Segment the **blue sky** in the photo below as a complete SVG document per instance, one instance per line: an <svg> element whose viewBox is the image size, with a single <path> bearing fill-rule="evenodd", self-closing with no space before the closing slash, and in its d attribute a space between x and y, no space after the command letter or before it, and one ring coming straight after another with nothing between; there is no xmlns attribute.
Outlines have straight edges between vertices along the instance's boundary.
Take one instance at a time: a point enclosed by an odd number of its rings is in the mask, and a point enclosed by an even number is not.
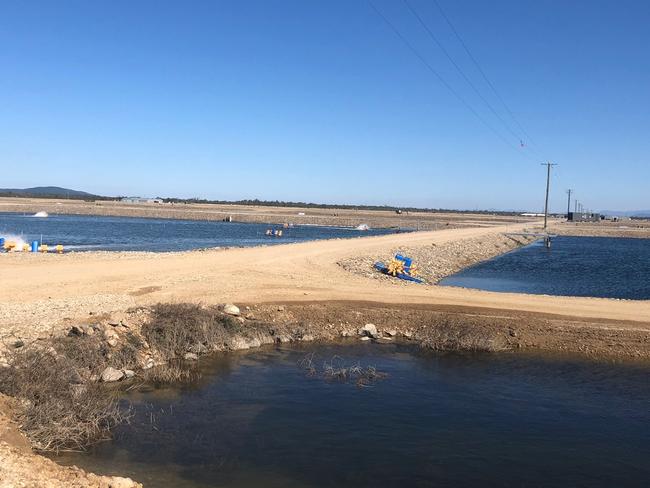
<svg viewBox="0 0 650 488"><path fill-rule="evenodd" d="M462 98L509 143L496 136L427 69L366 2L362 1L118 1L2 2L0 6L0 160L3 164L0 187L56 185L111 195L175 196L229 199L250 198L457 208L542 209L545 173L539 162L549 159L557 163L552 182L551 209L561 211L566 205L565 189L571 187L588 208L626 210L648 208L650 130L650 3L639 1L438 1L497 90L535 143L524 137L477 70L431 0L408 0L469 78L519 137L512 136L460 75L401 0L372 2Z"/></svg>

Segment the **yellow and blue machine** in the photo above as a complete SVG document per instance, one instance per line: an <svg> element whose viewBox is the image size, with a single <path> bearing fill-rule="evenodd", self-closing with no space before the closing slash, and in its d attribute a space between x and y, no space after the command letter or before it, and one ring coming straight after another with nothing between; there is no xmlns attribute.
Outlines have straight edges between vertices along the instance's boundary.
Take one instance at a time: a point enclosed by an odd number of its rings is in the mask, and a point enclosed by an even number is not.
<svg viewBox="0 0 650 488"><path fill-rule="evenodd" d="M418 273L417 266L413 264L412 259L397 253L395 256L387 265L382 262L376 262L374 265L375 269L385 274L390 275L403 280L419 283L423 283L423 280L417 277Z"/></svg>

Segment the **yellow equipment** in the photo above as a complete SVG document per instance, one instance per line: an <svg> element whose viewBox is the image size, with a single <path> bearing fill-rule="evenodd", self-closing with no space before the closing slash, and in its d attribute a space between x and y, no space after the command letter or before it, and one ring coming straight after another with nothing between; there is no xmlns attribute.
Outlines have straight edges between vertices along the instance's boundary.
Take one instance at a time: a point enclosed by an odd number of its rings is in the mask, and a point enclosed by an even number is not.
<svg viewBox="0 0 650 488"><path fill-rule="evenodd" d="M393 258L388 264L387 266L388 274L391 274L393 276L404 273L404 262L400 260Z"/></svg>

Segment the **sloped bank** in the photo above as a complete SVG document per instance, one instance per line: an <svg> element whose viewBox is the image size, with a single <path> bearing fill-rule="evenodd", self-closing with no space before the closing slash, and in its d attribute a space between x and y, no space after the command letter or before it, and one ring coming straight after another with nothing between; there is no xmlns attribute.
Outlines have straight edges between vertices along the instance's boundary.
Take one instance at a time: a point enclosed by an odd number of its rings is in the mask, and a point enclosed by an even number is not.
<svg viewBox="0 0 650 488"><path fill-rule="evenodd" d="M66 335L30 344L14 343L7 355L7 366L0 369L0 392L14 399L14 415L33 447L40 451L77 450L108 437L113 426L128 419L129 410L119 403L120 386L132 387L139 382L167 383L192 378L195 373L192 364L205 354L259 347L266 344L311 341L359 340L402 340L415 341L428 348L446 350L499 351L511 348L507 332L477 327L475 318L466 320L458 317L433 317L434 323L421 327L422 319L406 315L409 319L386 322L386 316L369 309L356 311L352 316L344 316L338 308L328 315L326 309L302 305L245 307L243 311L231 304L218 307L180 303L155 305L150 309L133 309L118 319L106 319L99 322L72 326ZM378 325L369 322L370 317L376 319Z"/></svg>
<svg viewBox="0 0 650 488"><path fill-rule="evenodd" d="M535 349L601 356L649 359L650 343L647 333L623 328L605 327L601 324L555 317L484 309L420 306L391 306L362 302L329 302L268 305L206 307L194 304L160 304L148 309L133 309L125 314L71 327L67 335L42 343L14 345L9 357L9 365L0 371L0 391L13 397L13 415L35 448L42 450L77 449L108 436L115 423L128 418L128 407L117 403L121 389L137 387L138 382L165 382L182 380L195 374L192 367L201 356L221 351L246 349L266 344L308 341L411 341L426 348L449 351L499 351ZM129 480L106 480L48 463L53 486L76 486L69 483L70 475L79 479L77 486L138 486ZM2 466L11 466L14 479L16 470L28 469L30 463L19 462L16 456L33 456L13 445L1 445Z"/></svg>
<svg viewBox="0 0 650 488"><path fill-rule="evenodd" d="M418 267L420 277L430 284L435 284L445 277L455 273L467 267L495 257L533 242L537 239L531 236L519 235L494 234L476 238L465 239L439 244L432 243L426 246L406 246L393 248L388 252L345 259L337 263L348 271L370 278L402 285L413 285L413 283L403 281L387 276L376 271L373 266L375 262L380 261L384 262L396 254L408 255Z"/></svg>

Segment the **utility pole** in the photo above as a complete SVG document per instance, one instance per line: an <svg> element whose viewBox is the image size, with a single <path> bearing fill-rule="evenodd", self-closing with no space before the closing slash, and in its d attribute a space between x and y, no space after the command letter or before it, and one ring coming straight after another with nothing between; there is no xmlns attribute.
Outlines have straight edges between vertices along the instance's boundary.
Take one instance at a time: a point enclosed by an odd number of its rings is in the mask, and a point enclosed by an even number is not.
<svg viewBox="0 0 650 488"><path fill-rule="evenodd" d="M572 189L568 189L567 192L568 196L567 211L567 220L569 219L570 207L571 199Z"/></svg>
<svg viewBox="0 0 650 488"><path fill-rule="evenodd" d="M578 212L578 203L577 199L575 200L574 201L574 213L577 214Z"/></svg>
<svg viewBox="0 0 650 488"><path fill-rule="evenodd" d="M545 201L544 218L544 225L543 230L545 231L547 230L548 208L548 203L550 184L550 179L551 167L557 165L551 162L541 163L541 165L547 166L547 170L546 193Z"/></svg>

